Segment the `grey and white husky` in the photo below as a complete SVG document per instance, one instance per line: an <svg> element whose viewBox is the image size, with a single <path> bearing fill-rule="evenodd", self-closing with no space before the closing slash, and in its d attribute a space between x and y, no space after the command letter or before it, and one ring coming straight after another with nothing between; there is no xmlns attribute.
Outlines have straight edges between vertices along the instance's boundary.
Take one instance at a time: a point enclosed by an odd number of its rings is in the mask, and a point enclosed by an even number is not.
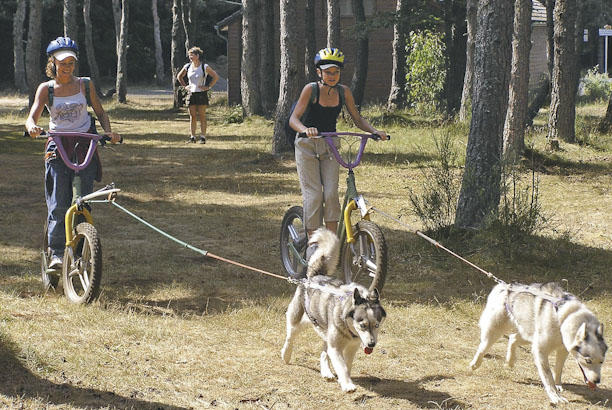
<svg viewBox="0 0 612 410"><path fill-rule="evenodd" d="M592 390L601 380L601 368L607 349L603 336L603 326L592 312L572 294L564 292L558 284L553 283L533 284L528 286L517 284L499 284L493 288L488 297L486 306L480 318L481 342L469 367L473 370L479 367L483 357L490 346L506 333L510 333L506 361L512 368L516 359L516 347L522 344L530 344L536 366L548 397L553 404L568 402L559 393L563 391L561 384L561 375L564 363L569 353L575 360L582 373L585 382ZM547 358L553 351L556 355L556 363L554 369L554 378Z"/></svg>
<svg viewBox="0 0 612 410"><path fill-rule="evenodd" d="M298 286L286 314L287 336L281 352L282 358L286 363L290 362L293 349L293 342L298 334L311 324L323 340L322 352L320 358L320 371L323 378L330 380L335 378L329 365L330 360L343 391L350 392L357 390L350 377L353 360L358 348L362 345L366 354L370 354L377 343L379 329L386 316L386 312L380 304L378 290L370 291L359 284L344 284L338 280L316 273L321 272L333 274L337 263L339 242L335 234L327 230L319 228L308 243L317 243L318 247L309 260L308 273L308 284Z"/></svg>

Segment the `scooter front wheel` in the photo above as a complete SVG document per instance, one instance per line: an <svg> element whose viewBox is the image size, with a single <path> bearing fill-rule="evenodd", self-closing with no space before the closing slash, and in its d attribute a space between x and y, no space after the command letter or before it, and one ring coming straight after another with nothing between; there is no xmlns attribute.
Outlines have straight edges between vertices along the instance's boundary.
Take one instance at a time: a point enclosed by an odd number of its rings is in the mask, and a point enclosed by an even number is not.
<svg viewBox="0 0 612 410"><path fill-rule="evenodd" d="M357 283L362 285L371 290L377 288L379 292L382 291L386 277L387 265L387 245L381 230L375 223L365 220L361 220L355 225L354 230L355 243L351 244L346 242L343 244L341 262L344 278L346 283Z"/></svg>
<svg viewBox="0 0 612 410"><path fill-rule="evenodd" d="M90 303L98 297L100 289L102 270L102 249L99 237L97 231L93 225L84 222L77 225L75 229L75 238L73 242L73 246L66 247L64 255L63 268L63 281L64 293L71 302L79 304Z"/></svg>

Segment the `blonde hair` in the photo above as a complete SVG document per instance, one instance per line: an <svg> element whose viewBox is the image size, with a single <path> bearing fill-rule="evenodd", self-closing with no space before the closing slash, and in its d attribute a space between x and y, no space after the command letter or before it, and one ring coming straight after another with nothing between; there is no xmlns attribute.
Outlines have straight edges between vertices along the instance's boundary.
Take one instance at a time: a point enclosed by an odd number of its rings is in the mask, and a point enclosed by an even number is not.
<svg viewBox="0 0 612 410"><path fill-rule="evenodd" d="M188 54L193 54L197 55L200 61L203 59L203 50L200 48L196 46L194 46L188 50Z"/></svg>

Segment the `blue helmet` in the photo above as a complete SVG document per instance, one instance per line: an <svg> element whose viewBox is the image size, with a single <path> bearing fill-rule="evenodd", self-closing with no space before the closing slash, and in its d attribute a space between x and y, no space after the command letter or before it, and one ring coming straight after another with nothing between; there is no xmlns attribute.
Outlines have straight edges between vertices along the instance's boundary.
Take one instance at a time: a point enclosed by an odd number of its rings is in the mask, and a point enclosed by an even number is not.
<svg viewBox="0 0 612 410"><path fill-rule="evenodd" d="M76 55L78 52L78 47L75 41L74 41L68 37L57 37L56 39L50 42L46 50L47 55L50 56L54 53L59 50L69 50L73 51Z"/></svg>

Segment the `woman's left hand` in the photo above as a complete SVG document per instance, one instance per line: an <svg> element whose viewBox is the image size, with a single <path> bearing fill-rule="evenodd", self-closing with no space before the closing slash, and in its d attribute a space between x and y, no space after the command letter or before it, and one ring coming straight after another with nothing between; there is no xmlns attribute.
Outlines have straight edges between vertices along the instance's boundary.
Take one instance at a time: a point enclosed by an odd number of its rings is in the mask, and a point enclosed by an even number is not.
<svg viewBox="0 0 612 410"><path fill-rule="evenodd" d="M380 136L381 140L388 140L387 133L383 131L377 131L373 133L379 136Z"/></svg>
<svg viewBox="0 0 612 410"><path fill-rule="evenodd" d="M122 138L121 138L120 134L119 134L115 132L106 132L105 135L110 138L111 138L110 142L111 144L115 144L121 142Z"/></svg>

